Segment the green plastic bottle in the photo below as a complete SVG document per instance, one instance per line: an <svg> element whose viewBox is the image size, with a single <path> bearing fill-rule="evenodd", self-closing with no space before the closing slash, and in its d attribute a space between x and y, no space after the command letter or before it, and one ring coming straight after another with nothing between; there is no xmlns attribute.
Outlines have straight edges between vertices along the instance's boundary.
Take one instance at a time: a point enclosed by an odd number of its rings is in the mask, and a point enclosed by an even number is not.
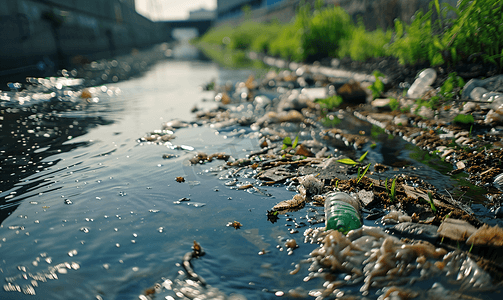
<svg viewBox="0 0 503 300"><path fill-rule="evenodd" d="M333 229L341 232L345 234L351 230L360 228L362 225L362 220L360 212L360 202L345 192L335 192L327 195L325 202L325 210L326 230Z"/></svg>

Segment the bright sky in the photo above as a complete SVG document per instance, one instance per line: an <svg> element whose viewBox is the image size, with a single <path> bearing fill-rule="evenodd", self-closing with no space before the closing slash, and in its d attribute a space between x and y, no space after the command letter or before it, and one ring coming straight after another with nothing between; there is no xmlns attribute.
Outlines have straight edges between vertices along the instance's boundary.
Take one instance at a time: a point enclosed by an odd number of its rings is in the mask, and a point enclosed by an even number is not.
<svg viewBox="0 0 503 300"><path fill-rule="evenodd" d="M186 19L189 17L189 11L204 8L210 10L216 9L216 4L217 0L135 0L135 3L137 12L153 20L163 20Z"/></svg>

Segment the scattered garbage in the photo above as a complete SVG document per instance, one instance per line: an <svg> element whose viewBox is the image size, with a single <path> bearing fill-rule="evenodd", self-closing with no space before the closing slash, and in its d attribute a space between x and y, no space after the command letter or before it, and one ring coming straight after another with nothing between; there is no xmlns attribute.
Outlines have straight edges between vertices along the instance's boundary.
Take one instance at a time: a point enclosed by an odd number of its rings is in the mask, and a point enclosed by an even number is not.
<svg viewBox="0 0 503 300"><path fill-rule="evenodd" d="M407 96L410 98L418 98L424 94L428 89L431 89L431 86L435 80L437 75L435 70L431 68L428 68L419 73L418 77L411 86L407 92Z"/></svg>
<svg viewBox="0 0 503 300"><path fill-rule="evenodd" d="M362 220L360 212L360 202L348 194L343 192L335 192L327 195L325 201L325 210L326 228L327 230L332 229L337 230L345 234L351 230L359 228L362 226Z"/></svg>

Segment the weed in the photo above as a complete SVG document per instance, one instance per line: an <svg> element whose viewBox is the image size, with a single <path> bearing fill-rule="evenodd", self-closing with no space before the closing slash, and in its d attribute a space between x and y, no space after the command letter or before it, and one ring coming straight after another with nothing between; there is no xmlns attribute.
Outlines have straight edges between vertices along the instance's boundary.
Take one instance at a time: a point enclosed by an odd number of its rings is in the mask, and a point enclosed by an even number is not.
<svg viewBox="0 0 503 300"><path fill-rule="evenodd" d="M431 23L431 11L425 14L419 11L414 15L414 19L410 25L406 25L399 20L395 20L395 31L396 29L394 40L389 47L389 54L399 59L400 64L413 64L420 61L424 61L428 60L430 51L433 43L433 37Z"/></svg>
<svg viewBox="0 0 503 300"><path fill-rule="evenodd" d="M365 175L369 168L371 164L370 162L365 169L361 175L360 172L360 167L358 170L358 176L357 185Z"/></svg>
<svg viewBox="0 0 503 300"><path fill-rule="evenodd" d="M500 23L503 7L500 0L459 0L456 7L433 0L428 11L424 13L420 11L415 14L412 22L408 25L399 20L395 21L394 32L379 30L367 32L361 22L355 25L348 14L338 6L322 6L318 0L313 13L309 4L299 6L294 22L283 24L277 22L259 23L251 21L248 14L244 23L236 27L225 25L214 28L198 40L208 44L219 45L229 50L253 50L295 61L311 61L329 57L350 57L354 60L364 60L370 57L392 56L398 58L401 64L415 64L428 61L431 65L447 64L452 65L469 58L497 65L503 69L503 27ZM444 89L449 90L452 82L461 87L457 77L453 77L453 82L449 81ZM447 19L447 13L454 13L456 17ZM432 21L435 14L437 21Z"/></svg>
<svg viewBox="0 0 503 300"><path fill-rule="evenodd" d="M320 113L322 117L321 123L326 127L334 127L340 123L341 121L337 116L333 115L328 115L328 112L334 110L341 105L343 101L342 97L338 96L339 95L335 95L322 99L316 99L314 102L319 104L321 111Z"/></svg>
<svg viewBox="0 0 503 300"><path fill-rule="evenodd" d="M382 81L381 82L380 77L384 77L384 74L376 70L373 73L374 78L375 76L375 81L368 87L372 92L373 99L374 99L382 95L382 93L384 90L384 85Z"/></svg>
<svg viewBox="0 0 503 300"><path fill-rule="evenodd" d="M304 25L304 33L302 36L302 47L304 51L304 56L308 61L312 61L327 57L336 57L338 49L342 40L347 39L351 36L351 30L354 26L352 23L351 18L340 6L332 6L321 10L317 10L315 14L306 18Z"/></svg>
<svg viewBox="0 0 503 300"><path fill-rule="evenodd" d="M397 180L396 176L393 180L389 193L391 202L395 202L396 198L396 178Z"/></svg>
<svg viewBox="0 0 503 300"><path fill-rule="evenodd" d="M285 137L283 141L283 145L281 149L284 150L288 148L289 147L293 148L292 149L296 148L298 141L299 138L297 134L293 142L289 136Z"/></svg>
<svg viewBox="0 0 503 300"><path fill-rule="evenodd" d="M390 41L393 33L389 30L385 32L379 29L371 32L366 31L361 21L358 25L351 30L350 37L340 41L340 46L337 53L340 58L349 56L352 60L359 61L363 61L372 57L382 57L386 55L386 46Z"/></svg>
<svg viewBox="0 0 503 300"><path fill-rule="evenodd" d="M326 116L321 119L321 123L322 123L324 127L332 128L337 126L341 121L337 116L331 115L327 116Z"/></svg>
<svg viewBox="0 0 503 300"><path fill-rule="evenodd" d="M336 161L343 164L352 165L356 165L359 163L349 158L342 158L344 159L340 159Z"/></svg>
<svg viewBox="0 0 503 300"><path fill-rule="evenodd" d="M431 191L428 191L428 195L429 201L428 201L430 205L432 211L435 213L437 212L437 210L434 204Z"/></svg>
<svg viewBox="0 0 503 300"><path fill-rule="evenodd" d="M393 111L397 110L400 106L399 101L395 98L390 98L389 106Z"/></svg>
<svg viewBox="0 0 503 300"><path fill-rule="evenodd" d="M368 153L368 151L367 151L362 155L361 156L359 159L359 162L362 162L364 160Z"/></svg>
<svg viewBox="0 0 503 300"><path fill-rule="evenodd" d="M454 123L468 124L472 124L475 122L474 117L470 114L458 114L453 120Z"/></svg>
<svg viewBox="0 0 503 300"><path fill-rule="evenodd" d="M340 106L343 102L343 100L341 96L335 95L322 99L315 99L314 102L319 104L321 109L325 111L331 111Z"/></svg>
<svg viewBox="0 0 503 300"><path fill-rule="evenodd" d="M453 98L460 92L460 88L464 87L465 83L463 79L461 77L457 76L457 72L453 72L448 75L448 77L442 85L440 89L440 94L444 97L449 99ZM458 88L458 91L455 91L456 88Z"/></svg>

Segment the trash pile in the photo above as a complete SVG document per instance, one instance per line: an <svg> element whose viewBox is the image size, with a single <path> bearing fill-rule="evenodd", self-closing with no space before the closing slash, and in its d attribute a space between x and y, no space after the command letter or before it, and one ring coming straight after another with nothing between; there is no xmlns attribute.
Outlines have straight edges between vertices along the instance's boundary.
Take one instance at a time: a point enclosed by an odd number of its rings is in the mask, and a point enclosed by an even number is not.
<svg viewBox="0 0 503 300"><path fill-rule="evenodd" d="M229 170L232 188L260 190L259 186L286 185L288 189L297 191L293 198L280 201L267 212L268 221L274 222L282 214L300 210L307 206L325 208L325 218L309 218L310 227L304 234L307 242L320 244L303 263L311 263L306 281L319 276L325 280L324 289L305 292L319 299L339 297L345 294L343 287L358 285L363 296L374 294L382 299L412 298L424 291L413 287L413 283L431 279L427 291L429 296L463 297L477 291L494 291L500 285L503 273L500 242L503 237L503 230L497 225L489 225L479 220L463 196L456 199L447 191L441 191L430 183L416 176L407 174L407 168L400 169L366 157L379 141L363 128L378 128L388 135L399 136L453 166L449 174L466 173L471 184L484 188L487 207L492 208L495 217L501 214L503 159L501 137L503 133L502 104L503 76L469 81L466 85L453 87L459 95L448 100L439 96L444 90L432 87L437 75L434 69L423 70L406 93L398 88L379 92L381 96L393 95L374 99L372 92L373 84L382 78L357 77L364 81L337 77L323 68L295 65L293 70L270 71L261 81L252 76L244 82L215 86L215 101L220 104L216 109L196 112L196 121L189 125L206 125L232 137L258 137L260 149L240 158L222 153L208 154L200 152L188 161L192 164L203 164L215 158L224 159L223 169ZM254 177L257 183L238 184L241 175L245 178ZM163 142L162 134L152 137L146 136L143 141ZM358 160L343 153L348 153L367 150ZM377 227L364 225L376 220ZM428 101L437 101L438 105L424 104ZM303 272L300 263L294 272ZM315 227L324 220L326 227ZM469 115L468 122L459 115ZM443 287L454 284L459 288Z"/></svg>

